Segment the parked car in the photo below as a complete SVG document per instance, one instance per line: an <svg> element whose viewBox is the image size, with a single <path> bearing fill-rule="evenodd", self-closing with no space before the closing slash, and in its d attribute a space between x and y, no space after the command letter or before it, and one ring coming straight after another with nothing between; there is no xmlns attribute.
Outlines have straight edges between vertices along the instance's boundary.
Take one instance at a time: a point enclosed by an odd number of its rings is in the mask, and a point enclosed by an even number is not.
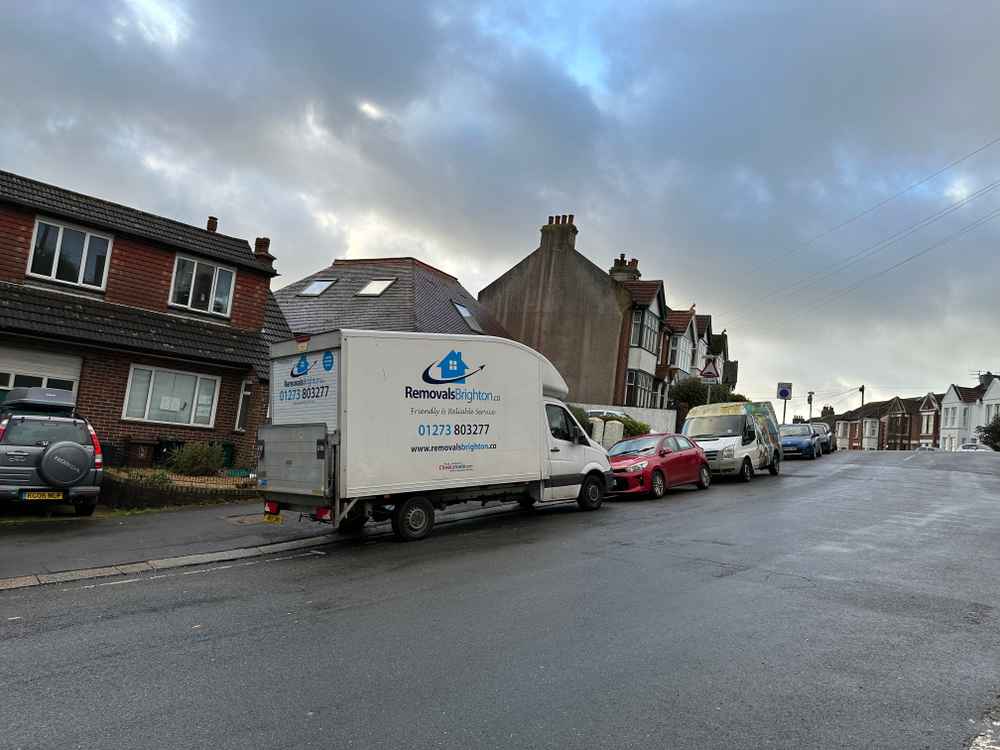
<svg viewBox="0 0 1000 750"><path fill-rule="evenodd" d="M708 489L711 483L711 474L706 456L702 449L682 435L660 433L633 437L614 444L608 451L614 479L613 492L619 495L639 494L660 498L665 494L668 488L693 483L701 489Z"/></svg>
<svg viewBox="0 0 1000 750"><path fill-rule="evenodd" d="M766 469L773 475L779 474L782 456L780 436L773 408L769 402L739 402L696 406L689 411L682 429L683 434L704 449L712 474L737 476L744 482L750 482L757 472Z"/></svg>
<svg viewBox="0 0 1000 750"><path fill-rule="evenodd" d="M0 404L0 502L33 505L72 504L78 516L91 516L96 507L102 477L103 455L99 439L92 425L75 411L73 392L64 390L40 388L19 388L10 391L7 400Z"/></svg>
<svg viewBox="0 0 1000 750"><path fill-rule="evenodd" d="M959 451L962 452L994 452L993 449L985 445L974 443L967 443L960 446Z"/></svg>
<svg viewBox="0 0 1000 750"><path fill-rule="evenodd" d="M815 459L822 455L820 436L814 425L806 423L802 424L781 425L780 431L784 456L800 456Z"/></svg>
<svg viewBox="0 0 1000 750"><path fill-rule="evenodd" d="M917 452L925 452L929 451L932 452L938 450L935 447L927 445L922 445L913 449Z"/></svg>
<svg viewBox="0 0 1000 750"><path fill-rule="evenodd" d="M810 424L819 434L821 450L823 454L830 454L837 449L835 436L830 428L827 424L820 422L815 422Z"/></svg>

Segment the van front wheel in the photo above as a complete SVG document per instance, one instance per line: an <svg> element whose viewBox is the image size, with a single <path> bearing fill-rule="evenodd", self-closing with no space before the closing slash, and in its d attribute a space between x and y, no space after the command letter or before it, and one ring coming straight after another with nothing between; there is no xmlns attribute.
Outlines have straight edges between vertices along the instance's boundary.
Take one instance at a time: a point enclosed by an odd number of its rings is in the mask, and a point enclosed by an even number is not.
<svg viewBox="0 0 1000 750"><path fill-rule="evenodd" d="M741 481L747 483L751 481L753 477L753 467L749 458L745 458L742 464L739 477Z"/></svg>
<svg viewBox="0 0 1000 750"><path fill-rule="evenodd" d="M412 497L396 505L391 520L393 532L400 541L415 541L425 538L432 530L434 523L434 508L430 501L423 497Z"/></svg>
<svg viewBox="0 0 1000 750"><path fill-rule="evenodd" d="M769 471L772 476L777 476L780 471L780 456L776 453L773 457L771 465L769 467Z"/></svg>
<svg viewBox="0 0 1000 750"><path fill-rule="evenodd" d="M604 478L590 475L585 478L578 496L577 503L580 508L584 510L596 510L601 506L604 496Z"/></svg>

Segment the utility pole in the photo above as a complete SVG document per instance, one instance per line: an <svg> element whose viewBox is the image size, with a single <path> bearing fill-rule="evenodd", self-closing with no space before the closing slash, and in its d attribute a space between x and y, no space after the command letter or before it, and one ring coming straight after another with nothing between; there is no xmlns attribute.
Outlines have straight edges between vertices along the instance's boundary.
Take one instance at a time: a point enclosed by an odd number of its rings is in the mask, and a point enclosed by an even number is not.
<svg viewBox="0 0 1000 750"><path fill-rule="evenodd" d="M809 390L807 398L807 402L809 407L809 420L807 421L812 421L813 396L815 392Z"/></svg>

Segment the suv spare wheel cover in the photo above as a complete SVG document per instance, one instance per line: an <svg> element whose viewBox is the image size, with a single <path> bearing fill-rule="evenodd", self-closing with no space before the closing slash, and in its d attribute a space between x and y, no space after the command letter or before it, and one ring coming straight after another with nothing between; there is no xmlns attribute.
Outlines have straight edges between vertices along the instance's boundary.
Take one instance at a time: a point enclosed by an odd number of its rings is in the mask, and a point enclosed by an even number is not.
<svg viewBox="0 0 1000 750"><path fill-rule="evenodd" d="M42 477L53 486L66 487L76 484L86 476L92 465L92 459L90 453L80 444L70 441L62 441L50 445L41 456L39 467L39 471Z"/></svg>

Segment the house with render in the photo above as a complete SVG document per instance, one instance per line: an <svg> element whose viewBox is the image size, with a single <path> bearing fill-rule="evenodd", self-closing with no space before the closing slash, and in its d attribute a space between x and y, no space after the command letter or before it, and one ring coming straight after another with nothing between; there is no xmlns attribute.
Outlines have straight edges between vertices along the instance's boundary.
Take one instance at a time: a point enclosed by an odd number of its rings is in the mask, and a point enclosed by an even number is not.
<svg viewBox="0 0 1000 750"><path fill-rule="evenodd" d="M92 421L101 438L108 461L146 464L186 440L223 443L237 465L248 465L252 461L255 430L265 417L268 392L267 342L289 336L289 330L269 288L275 273L269 238L258 237L252 247L247 240L220 234L217 219L210 216L204 229L6 172L0 172L0 400L15 387L51 387L73 391L78 410Z"/></svg>
<svg viewBox="0 0 1000 750"><path fill-rule="evenodd" d="M940 440L942 449L952 451L958 450L964 444L977 444L979 440L976 428L986 424L995 416L1000 413L1000 388L997 384L1000 376L987 372L980 376L978 385L971 387L965 387L952 384L941 400L941 417Z"/></svg>
<svg viewBox="0 0 1000 750"><path fill-rule="evenodd" d="M577 228L572 215L550 216L542 229L538 248L479 292L479 301L513 337L547 356L567 380L572 401L590 404L629 406L647 409L666 409L670 382L697 375L709 358L717 358L720 373L729 372L730 384L735 385L736 367L727 368L728 340L723 333L718 339L712 331L710 316L698 316L694 308L678 311L668 308L663 280L642 280L638 259L620 254L605 272L576 249Z"/></svg>

